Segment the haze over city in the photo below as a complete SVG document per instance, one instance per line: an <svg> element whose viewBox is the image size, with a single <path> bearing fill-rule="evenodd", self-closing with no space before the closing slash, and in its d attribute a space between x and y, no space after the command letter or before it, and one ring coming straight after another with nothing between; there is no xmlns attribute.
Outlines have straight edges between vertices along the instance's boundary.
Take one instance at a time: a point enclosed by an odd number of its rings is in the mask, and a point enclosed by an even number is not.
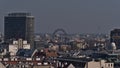
<svg viewBox="0 0 120 68"><path fill-rule="evenodd" d="M120 1L118 0L1 0L0 3L0 32L3 32L4 16L8 14L10 12L28 12L32 13L33 16L35 16L35 33L50 33L54 32L54 30L58 28L62 28L66 30L66 32L71 33L109 33L111 29L115 28L120 26L119 22L120 20L120 8L119 10L120 3L119 5Z"/></svg>
<svg viewBox="0 0 120 68"><path fill-rule="evenodd" d="M1 0L0 3L0 68L120 68L120 23L119 25L120 17L120 12L119 5L120 1L118 0L64 0L8 0Z"/></svg>

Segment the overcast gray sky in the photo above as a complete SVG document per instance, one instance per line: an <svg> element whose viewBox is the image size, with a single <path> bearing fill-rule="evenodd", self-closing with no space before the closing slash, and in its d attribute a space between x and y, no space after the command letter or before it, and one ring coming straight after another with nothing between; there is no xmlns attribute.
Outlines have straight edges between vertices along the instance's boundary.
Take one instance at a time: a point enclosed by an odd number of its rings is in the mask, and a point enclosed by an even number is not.
<svg viewBox="0 0 120 68"><path fill-rule="evenodd" d="M66 30L66 32L71 33L109 33L110 30L114 28L119 28L120 26L120 0L0 0L0 32L3 32L4 20L4 16L8 14L6 13L13 12L28 12L32 13L33 16L35 16L35 32L38 33L53 33L54 30L58 28L62 28Z"/></svg>

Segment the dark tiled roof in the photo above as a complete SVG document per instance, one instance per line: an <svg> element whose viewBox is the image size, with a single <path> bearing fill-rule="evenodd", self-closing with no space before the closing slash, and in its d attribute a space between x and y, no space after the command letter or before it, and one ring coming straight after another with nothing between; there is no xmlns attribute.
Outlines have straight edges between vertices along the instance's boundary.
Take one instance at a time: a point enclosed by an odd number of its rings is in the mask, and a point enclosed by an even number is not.
<svg viewBox="0 0 120 68"><path fill-rule="evenodd" d="M16 55L22 57L31 57L34 51L35 50L29 49L19 49Z"/></svg>

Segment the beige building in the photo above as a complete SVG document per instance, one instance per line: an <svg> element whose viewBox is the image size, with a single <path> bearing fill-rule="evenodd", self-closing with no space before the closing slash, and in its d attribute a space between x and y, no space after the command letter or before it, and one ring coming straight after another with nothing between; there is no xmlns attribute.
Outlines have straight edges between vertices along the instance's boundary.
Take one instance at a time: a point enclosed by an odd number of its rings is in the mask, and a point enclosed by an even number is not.
<svg viewBox="0 0 120 68"><path fill-rule="evenodd" d="M35 66L32 68L52 68L50 66L46 66L42 65L43 66Z"/></svg>
<svg viewBox="0 0 120 68"><path fill-rule="evenodd" d="M25 40L20 39L12 42L14 43L9 45L9 49L10 55L13 55L11 56L16 55L16 52L20 49L30 49L30 44L28 44L26 40Z"/></svg>
<svg viewBox="0 0 120 68"><path fill-rule="evenodd" d="M75 68L71 63L67 68Z"/></svg>
<svg viewBox="0 0 120 68"><path fill-rule="evenodd" d="M62 65L60 61L58 68L59 67L68 68L115 68L114 65L114 63L108 62L104 60L96 61L92 60L94 61L90 61L86 62L88 61L84 62L78 63L77 67L75 64L75 67L73 62L73 64L69 64L68 67L65 67L65 64L63 62Z"/></svg>
<svg viewBox="0 0 120 68"><path fill-rule="evenodd" d="M85 68L114 68L114 63L108 62L104 61L106 60L102 60L100 61L93 61L87 62Z"/></svg>
<svg viewBox="0 0 120 68"><path fill-rule="evenodd" d="M1 62L0 63L0 68L6 68Z"/></svg>

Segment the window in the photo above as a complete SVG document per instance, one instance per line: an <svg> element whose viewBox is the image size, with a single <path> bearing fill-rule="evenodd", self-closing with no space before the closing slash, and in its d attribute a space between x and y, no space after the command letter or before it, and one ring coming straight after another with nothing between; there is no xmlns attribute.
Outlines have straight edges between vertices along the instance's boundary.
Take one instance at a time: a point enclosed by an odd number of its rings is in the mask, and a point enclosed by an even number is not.
<svg viewBox="0 0 120 68"><path fill-rule="evenodd" d="M114 64L111 64L111 68L113 65Z"/></svg>
<svg viewBox="0 0 120 68"><path fill-rule="evenodd" d="M108 64L108 68L109 67L112 65Z"/></svg>

